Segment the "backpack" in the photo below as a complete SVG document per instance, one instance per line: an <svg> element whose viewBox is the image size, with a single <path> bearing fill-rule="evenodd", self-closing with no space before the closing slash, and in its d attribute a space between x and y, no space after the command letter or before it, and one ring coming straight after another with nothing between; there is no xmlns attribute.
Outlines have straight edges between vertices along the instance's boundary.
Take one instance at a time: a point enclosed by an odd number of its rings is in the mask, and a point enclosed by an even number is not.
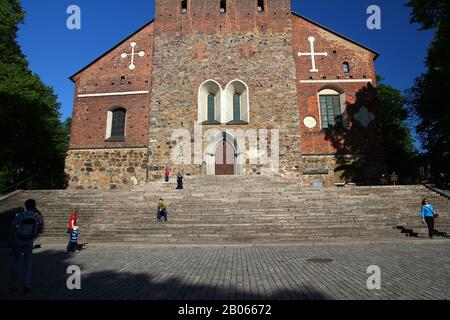
<svg viewBox="0 0 450 320"><path fill-rule="evenodd" d="M19 223L18 228L16 233L16 237L17 239L27 241L35 239L37 236L37 231L38 223L37 219L33 213L32 215L25 213L21 214L24 216L21 222Z"/></svg>

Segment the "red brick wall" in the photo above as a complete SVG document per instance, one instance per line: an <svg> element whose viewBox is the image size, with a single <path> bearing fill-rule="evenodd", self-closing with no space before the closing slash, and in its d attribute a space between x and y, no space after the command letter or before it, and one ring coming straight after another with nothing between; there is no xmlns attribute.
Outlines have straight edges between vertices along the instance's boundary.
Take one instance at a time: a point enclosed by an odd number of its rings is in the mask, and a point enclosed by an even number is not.
<svg viewBox="0 0 450 320"><path fill-rule="evenodd" d="M188 0L188 9L186 14L181 13L181 0L156 0L156 9L155 20L157 23L157 28L156 33L165 32L172 32L181 34L196 31L211 34L222 32L245 32L270 31L277 32L282 31L286 28L290 28L291 0L265 0L265 12L257 12L257 0L227 0L227 9L226 13L220 13L220 1L202 0Z"/></svg>
<svg viewBox="0 0 450 320"><path fill-rule="evenodd" d="M148 140L148 116L150 112L150 96L152 84L153 29L155 24L151 23L131 36L91 65L73 77L75 84L75 93L70 148L103 148L126 147L147 146ZM125 135L125 142L111 142L105 141L106 136L107 116L108 111L117 106L121 106L127 110ZM130 44L133 40L137 45L134 52L145 51L145 57L135 56L136 69L131 71L128 67L132 58L121 59L121 53L131 53ZM147 94L100 97L79 98L78 95L83 94L108 93L115 92L127 92L129 91L149 91ZM125 85L121 85L121 76L125 76Z"/></svg>
<svg viewBox="0 0 450 320"><path fill-rule="evenodd" d="M379 117L379 113L372 87L376 85L376 76L374 68L374 62L375 54L300 17L293 15L293 52L296 65L298 100L300 118L301 150L302 155L321 154L353 154L382 153ZM340 132L321 130L318 97L318 92L326 88L334 89L345 92L347 103L349 130ZM311 58L307 56L298 57L298 52L310 52L310 43L308 39L312 35L315 39L314 46L315 52L328 52L328 57L316 56L316 66L319 72L310 72L311 66ZM367 129L363 127L352 117L364 106L375 115L375 119ZM346 79L372 79L371 84L365 83L318 83L310 84L300 83L301 80L343 80ZM303 123L303 119L308 116L314 117L318 124L314 129L308 129ZM343 72L343 62L348 62L351 70L349 74Z"/></svg>

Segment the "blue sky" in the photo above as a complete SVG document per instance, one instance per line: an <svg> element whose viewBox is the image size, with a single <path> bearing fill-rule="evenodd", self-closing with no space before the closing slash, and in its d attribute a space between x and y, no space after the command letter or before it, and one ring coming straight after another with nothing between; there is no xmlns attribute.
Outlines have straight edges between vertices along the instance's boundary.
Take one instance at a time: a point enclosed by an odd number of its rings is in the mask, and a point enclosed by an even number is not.
<svg viewBox="0 0 450 320"><path fill-rule="evenodd" d="M26 13L25 23L20 27L19 42L30 63L30 67L48 85L53 87L61 104L62 120L71 115L73 103L73 83L67 78L132 33L154 17L154 0L22 0L22 5ZM385 82L401 90L409 88L413 83L414 79L424 71L424 61L428 46L433 37L431 32L418 31L419 26L409 24L410 10L403 5L408 0L292 0L293 10L365 45L381 53L376 63L376 72L385 78ZM382 30L370 30L366 28L367 7L373 4L380 6L382 11ZM66 28L67 7L73 4L81 6L82 30L70 30Z"/></svg>

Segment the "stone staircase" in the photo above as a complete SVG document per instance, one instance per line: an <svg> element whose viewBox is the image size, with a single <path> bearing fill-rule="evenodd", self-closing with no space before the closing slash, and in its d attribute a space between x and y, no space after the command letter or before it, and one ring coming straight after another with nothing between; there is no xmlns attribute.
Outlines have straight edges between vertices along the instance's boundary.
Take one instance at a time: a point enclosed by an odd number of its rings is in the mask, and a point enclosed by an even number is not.
<svg viewBox="0 0 450 320"><path fill-rule="evenodd" d="M285 243L307 241L322 241L372 239L400 239L412 233L402 234L397 226L412 230L420 236L426 236L428 230L419 222L420 202L425 197L429 198L441 216L436 225L438 230L450 233L450 201L421 186L375 187L336 188L317 190L279 179L261 176L243 177L230 176L220 177L187 177L184 190L175 190L176 185L174 179L169 183L157 182L129 191L69 190L37 191L26 191L20 192L0 202L0 241L7 239L8 223L27 198L34 198L44 215L46 224L40 236L40 242L51 241L67 241L66 231L70 208L77 207L82 211L77 219L82 232L80 242L98 242L162 244L215 244L238 243ZM156 207L161 196L169 208L169 223L157 222L155 217Z"/></svg>

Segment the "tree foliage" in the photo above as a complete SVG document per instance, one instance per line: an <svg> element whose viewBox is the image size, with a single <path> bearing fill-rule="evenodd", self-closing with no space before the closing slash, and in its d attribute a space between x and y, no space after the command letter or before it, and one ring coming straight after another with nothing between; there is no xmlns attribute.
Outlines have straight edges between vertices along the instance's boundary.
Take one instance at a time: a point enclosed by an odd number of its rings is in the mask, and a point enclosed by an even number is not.
<svg viewBox="0 0 450 320"><path fill-rule="evenodd" d="M407 122L409 115L406 105L407 101L400 91L390 86L380 82L377 88L378 100L381 112L382 122L383 143L385 152L385 158L386 164L390 173L395 172L402 177L413 177L416 173L412 165L412 161L414 153L413 142L411 131Z"/></svg>
<svg viewBox="0 0 450 320"><path fill-rule="evenodd" d="M0 0L0 134L1 138L0 159L0 188L11 185L32 176L34 187L44 188L53 187L62 187L64 179L64 158L67 146L67 131L59 119L59 104L52 88L45 85L40 79L38 75L32 73L17 41L18 25L23 22L24 14L18 0Z"/></svg>
<svg viewBox="0 0 450 320"><path fill-rule="evenodd" d="M436 175L443 173L450 179L450 100L448 96L450 89L450 0L412 0L406 5L412 8L412 15L411 22L420 24L422 30L433 30L435 34L434 39L430 45L426 60L426 72L416 79L414 86L409 90L409 99L411 110L418 122L417 131L421 142L427 153L429 160Z"/></svg>

